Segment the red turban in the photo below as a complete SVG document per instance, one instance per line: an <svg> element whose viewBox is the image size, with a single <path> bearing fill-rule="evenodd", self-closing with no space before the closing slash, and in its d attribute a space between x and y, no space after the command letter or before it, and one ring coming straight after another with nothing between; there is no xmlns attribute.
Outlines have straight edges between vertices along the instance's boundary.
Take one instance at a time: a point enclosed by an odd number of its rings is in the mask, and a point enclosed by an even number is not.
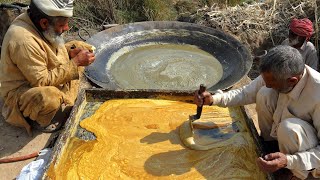
<svg viewBox="0 0 320 180"><path fill-rule="evenodd" d="M306 37L307 42L313 34L313 25L311 21L307 18L301 19L299 19L293 18L290 24L290 30L294 33L299 36Z"/></svg>

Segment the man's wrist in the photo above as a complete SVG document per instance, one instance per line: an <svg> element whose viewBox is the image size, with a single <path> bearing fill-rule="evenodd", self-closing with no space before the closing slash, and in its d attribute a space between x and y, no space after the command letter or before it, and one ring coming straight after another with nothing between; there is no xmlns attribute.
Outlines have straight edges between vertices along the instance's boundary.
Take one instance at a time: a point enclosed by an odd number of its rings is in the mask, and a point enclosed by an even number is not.
<svg viewBox="0 0 320 180"><path fill-rule="evenodd" d="M77 66L80 66L78 62L78 61L77 57L73 57L72 59L71 57L71 61Z"/></svg>
<svg viewBox="0 0 320 180"><path fill-rule="evenodd" d="M287 155L289 154L285 155L287 159L287 163L285 168L289 169L293 169L294 168L293 165L294 165L293 162L293 155Z"/></svg>
<svg viewBox="0 0 320 180"><path fill-rule="evenodd" d="M214 105L213 104L213 98L211 94L210 99L209 107L210 106Z"/></svg>

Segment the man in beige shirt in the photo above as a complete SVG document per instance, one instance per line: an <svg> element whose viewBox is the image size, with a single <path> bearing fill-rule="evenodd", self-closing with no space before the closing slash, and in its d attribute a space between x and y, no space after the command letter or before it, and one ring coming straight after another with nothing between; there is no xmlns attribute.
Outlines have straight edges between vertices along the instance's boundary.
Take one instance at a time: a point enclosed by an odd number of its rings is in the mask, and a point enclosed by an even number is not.
<svg viewBox="0 0 320 180"><path fill-rule="evenodd" d="M225 107L230 106L238 106L255 103L258 116L259 126L261 133L261 137L266 141L277 140L280 152L271 153L257 159L257 163L262 170L268 172L274 172L282 168L287 168L298 178L305 179L310 173L315 177L320 177L320 148L319 144L320 134L320 74L315 70L304 64L303 59L298 50L289 46L277 46L269 51L261 60L260 69L261 75L254 80L248 85L236 90L232 90L224 93L219 93L212 95L208 92L205 92L200 95L195 94L195 103L199 105L201 104L208 105L216 105Z"/></svg>
<svg viewBox="0 0 320 180"><path fill-rule="evenodd" d="M291 20L289 28L289 37L282 42L282 45L288 45L298 49L301 54L306 65L307 65L316 70L318 70L318 65L319 63L317 55L317 51L315 47L312 42L309 41L314 32L312 22L308 19L307 18L301 19L297 19L295 18Z"/></svg>
<svg viewBox="0 0 320 180"><path fill-rule="evenodd" d="M0 93L5 102L2 110L2 114L7 122L13 125L26 128L27 132L31 135L31 127L38 127L44 132L51 132L61 127L62 121L53 122L55 116L60 109L67 106L72 106L76 98L78 89L79 67L91 64L95 59L94 54L84 49L77 48L67 51L62 37L63 33L69 29L68 24L69 19L73 14L73 0L56 0L52 1L32 0L27 13L22 14L14 20L7 32L3 40L0 64Z"/></svg>

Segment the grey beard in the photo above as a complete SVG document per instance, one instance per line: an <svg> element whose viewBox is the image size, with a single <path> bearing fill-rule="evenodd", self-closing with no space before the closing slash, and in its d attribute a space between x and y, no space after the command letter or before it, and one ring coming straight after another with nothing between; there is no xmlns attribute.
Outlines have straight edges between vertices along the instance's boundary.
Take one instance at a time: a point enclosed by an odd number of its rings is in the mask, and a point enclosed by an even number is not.
<svg viewBox="0 0 320 180"><path fill-rule="evenodd" d="M47 31L43 31L42 33L44 37L48 40L51 45L55 47L64 46L65 42L63 36L63 34L60 35L55 32L53 28L54 27L49 26L48 30Z"/></svg>
<svg viewBox="0 0 320 180"><path fill-rule="evenodd" d="M295 38L295 39L291 41L289 39L289 46L293 46L298 44L299 42L298 38Z"/></svg>

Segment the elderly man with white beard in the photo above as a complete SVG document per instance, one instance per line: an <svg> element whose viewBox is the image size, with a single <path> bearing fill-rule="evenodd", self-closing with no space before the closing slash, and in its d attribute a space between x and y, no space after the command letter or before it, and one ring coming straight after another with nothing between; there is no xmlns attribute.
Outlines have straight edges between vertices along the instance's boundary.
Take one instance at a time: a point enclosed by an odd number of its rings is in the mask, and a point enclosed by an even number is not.
<svg viewBox="0 0 320 180"><path fill-rule="evenodd" d="M69 19L73 14L73 0L32 0L29 7L28 11L15 19L8 30L3 40L0 67L0 93L4 101L4 105L2 109L2 114L7 122L13 125L25 128L30 136L33 128L39 129L43 132L53 132L61 128L63 122L61 117L57 117L58 112L63 112L66 107L71 107L74 103L78 91L79 67L91 64L95 59L94 54L85 49L75 48L68 52L64 44L63 33L69 29L68 23Z"/></svg>

